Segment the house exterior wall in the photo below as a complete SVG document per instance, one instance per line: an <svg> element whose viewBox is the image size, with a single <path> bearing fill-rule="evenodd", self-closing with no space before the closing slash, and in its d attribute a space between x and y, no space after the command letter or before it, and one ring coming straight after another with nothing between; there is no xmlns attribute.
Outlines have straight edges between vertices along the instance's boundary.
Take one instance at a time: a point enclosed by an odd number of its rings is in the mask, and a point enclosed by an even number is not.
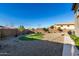
<svg viewBox="0 0 79 59"><path fill-rule="evenodd" d="M75 28L75 26L73 25L61 25L63 26L59 25L55 25L55 27L58 27L56 28L61 27L62 31L63 29L74 30Z"/></svg>
<svg viewBox="0 0 79 59"><path fill-rule="evenodd" d="M79 36L79 16L78 18L79 14L79 4L76 5L78 5L78 9L77 7L74 17L75 15L75 32L76 36Z"/></svg>

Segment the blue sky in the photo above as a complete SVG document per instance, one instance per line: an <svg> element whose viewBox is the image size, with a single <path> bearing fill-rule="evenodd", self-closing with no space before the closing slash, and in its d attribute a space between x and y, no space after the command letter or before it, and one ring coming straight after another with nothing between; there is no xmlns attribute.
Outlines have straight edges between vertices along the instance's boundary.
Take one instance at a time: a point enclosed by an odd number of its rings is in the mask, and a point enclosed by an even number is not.
<svg viewBox="0 0 79 59"><path fill-rule="evenodd" d="M67 4L69 3L59 3L61 4L57 3L5 3L7 4L0 3L0 25L17 26L16 27L20 25L23 25L27 28L32 27L36 28L34 27L47 27L52 25L56 23L60 23L65 22L63 23L68 22L73 22L74 20L74 14L71 8L72 8L72 4L71 3Z"/></svg>

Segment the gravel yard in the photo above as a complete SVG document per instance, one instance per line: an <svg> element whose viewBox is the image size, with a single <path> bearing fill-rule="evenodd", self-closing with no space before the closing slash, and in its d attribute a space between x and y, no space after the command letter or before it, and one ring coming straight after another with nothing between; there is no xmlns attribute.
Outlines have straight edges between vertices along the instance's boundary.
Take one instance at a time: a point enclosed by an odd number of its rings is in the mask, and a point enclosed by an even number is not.
<svg viewBox="0 0 79 59"><path fill-rule="evenodd" d="M19 37L16 38L12 37L14 38L5 39L7 40L0 41L0 45L1 43L3 45L1 49L0 47L0 55L4 55L17 56L61 56L62 54L63 46L62 41L63 43L63 35L62 37L60 33L55 33L53 34L45 34L44 38L40 40L28 41L22 41L17 38Z"/></svg>
<svg viewBox="0 0 79 59"><path fill-rule="evenodd" d="M63 43L64 39L64 36L62 36L62 33L47 33L44 35L44 39L42 40L47 40L52 42Z"/></svg>

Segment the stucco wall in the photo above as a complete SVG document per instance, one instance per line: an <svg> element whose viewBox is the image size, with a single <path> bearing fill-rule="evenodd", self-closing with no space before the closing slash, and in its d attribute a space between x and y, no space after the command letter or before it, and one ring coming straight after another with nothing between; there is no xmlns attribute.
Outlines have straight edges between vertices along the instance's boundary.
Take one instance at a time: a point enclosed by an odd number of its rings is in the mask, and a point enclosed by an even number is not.
<svg viewBox="0 0 79 59"><path fill-rule="evenodd" d="M75 32L76 36L79 36L79 16L78 18L79 14L79 8L75 11L74 17L75 15ZM78 8L79 6L79 5L78 3Z"/></svg>
<svg viewBox="0 0 79 59"><path fill-rule="evenodd" d="M22 32L17 29L0 29L0 39L5 37L9 37L19 35L24 34L31 33L33 32L27 29Z"/></svg>
<svg viewBox="0 0 79 59"><path fill-rule="evenodd" d="M3 37L14 36L20 33L15 29L0 29L0 38Z"/></svg>
<svg viewBox="0 0 79 59"><path fill-rule="evenodd" d="M75 29L75 26L73 25L68 25L70 26L66 25L62 25L64 26L58 25L55 27L59 28L57 27L61 27L61 29L67 29L71 30Z"/></svg>

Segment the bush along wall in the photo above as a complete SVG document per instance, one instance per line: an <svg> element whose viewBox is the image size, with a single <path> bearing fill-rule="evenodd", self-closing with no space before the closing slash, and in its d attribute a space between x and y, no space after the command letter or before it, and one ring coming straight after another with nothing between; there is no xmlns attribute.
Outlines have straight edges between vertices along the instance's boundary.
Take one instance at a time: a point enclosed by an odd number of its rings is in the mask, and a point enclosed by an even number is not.
<svg viewBox="0 0 79 59"><path fill-rule="evenodd" d="M75 35L70 35L70 37L74 40L75 44L75 45L79 50L79 37L78 37L74 34Z"/></svg>

